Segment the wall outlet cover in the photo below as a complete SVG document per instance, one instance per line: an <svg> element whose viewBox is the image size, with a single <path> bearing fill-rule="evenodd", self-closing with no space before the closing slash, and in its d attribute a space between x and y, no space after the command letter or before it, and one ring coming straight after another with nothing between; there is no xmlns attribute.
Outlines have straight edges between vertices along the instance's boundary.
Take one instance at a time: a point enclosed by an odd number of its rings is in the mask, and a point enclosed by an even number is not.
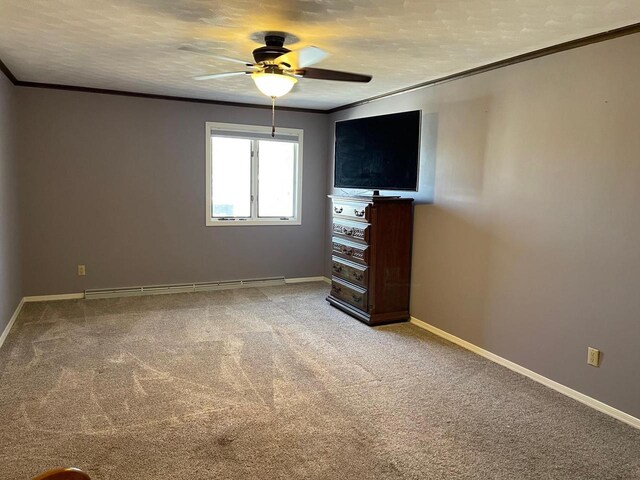
<svg viewBox="0 0 640 480"><path fill-rule="evenodd" d="M600 363L600 351L597 349L592 347L588 347L588 352L587 363L592 366L599 367Z"/></svg>

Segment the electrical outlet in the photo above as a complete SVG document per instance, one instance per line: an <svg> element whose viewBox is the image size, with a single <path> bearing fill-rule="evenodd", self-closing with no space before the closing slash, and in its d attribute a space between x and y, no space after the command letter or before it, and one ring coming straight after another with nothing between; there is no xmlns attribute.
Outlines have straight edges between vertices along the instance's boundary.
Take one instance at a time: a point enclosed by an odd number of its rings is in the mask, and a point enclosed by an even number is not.
<svg viewBox="0 0 640 480"><path fill-rule="evenodd" d="M600 361L600 352L599 350L592 347L588 347L588 354L587 363L592 366L599 367Z"/></svg>
<svg viewBox="0 0 640 480"><path fill-rule="evenodd" d="M81 264L80 263L77 267L77 275L80 276L85 276L86 274L86 270L85 265Z"/></svg>

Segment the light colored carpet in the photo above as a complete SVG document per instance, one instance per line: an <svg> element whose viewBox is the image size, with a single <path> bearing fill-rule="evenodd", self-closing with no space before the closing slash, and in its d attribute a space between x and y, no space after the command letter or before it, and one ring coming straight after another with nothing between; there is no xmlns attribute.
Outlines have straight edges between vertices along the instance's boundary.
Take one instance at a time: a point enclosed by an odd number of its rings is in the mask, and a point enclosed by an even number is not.
<svg viewBox="0 0 640 480"><path fill-rule="evenodd" d="M84 300L26 304L0 353L0 479L26 479L55 465L79 466L97 479L640 479L640 432L408 324L371 329L326 304L327 285L318 283L276 287L103 300Z"/></svg>

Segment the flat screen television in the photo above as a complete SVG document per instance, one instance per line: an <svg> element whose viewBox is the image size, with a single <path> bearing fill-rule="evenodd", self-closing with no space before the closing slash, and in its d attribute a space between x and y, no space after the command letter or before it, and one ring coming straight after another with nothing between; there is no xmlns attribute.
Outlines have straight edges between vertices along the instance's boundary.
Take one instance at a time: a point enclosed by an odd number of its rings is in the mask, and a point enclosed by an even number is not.
<svg viewBox="0 0 640 480"><path fill-rule="evenodd" d="M334 186L338 188L352 188L380 190L400 190L417 191L420 143L421 110L335 122L335 161Z"/></svg>

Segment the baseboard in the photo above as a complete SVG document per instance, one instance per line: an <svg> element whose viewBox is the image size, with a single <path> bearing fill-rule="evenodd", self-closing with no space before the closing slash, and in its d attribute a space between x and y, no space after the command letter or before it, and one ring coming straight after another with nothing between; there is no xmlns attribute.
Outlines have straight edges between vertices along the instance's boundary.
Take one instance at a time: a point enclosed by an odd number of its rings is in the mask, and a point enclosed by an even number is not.
<svg viewBox="0 0 640 480"><path fill-rule="evenodd" d="M70 293L68 294L40 295L41 296L27 296L22 299L21 303L32 302L54 301L59 300L81 299L85 298L85 293ZM330 284L330 280L326 277L322 276L317 276L315 277L308 277L288 278L284 280L286 284L290 284L312 282L318 282L323 281ZM239 286L234 288L240 288Z"/></svg>
<svg viewBox="0 0 640 480"><path fill-rule="evenodd" d="M2 333L0 337L0 348L1 348L10 331L18 316L25 302L24 298L20 300L20 301L8 323Z"/></svg>
<svg viewBox="0 0 640 480"><path fill-rule="evenodd" d="M37 296L23 297L20 301L8 323L0 336L0 348L1 348L16 320L24 304L28 302L35 302L59 300L73 299L84 298L84 294L80 293L76 294L67 294L55 295Z"/></svg>
<svg viewBox="0 0 640 480"><path fill-rule="evenodd" d="M21 299L12 316L2 333L0 337L0 348L3 344L18 316L24 304L30 302L38 302L62 300L81 299L85 298L85 293L71 293L69 294L57 294L51 295L29 296L24 297ZM323 281L329 283L331 282L328 278L321 276L315 277L304 277L285 279L285 284L290 284L312 282L319 282Z"/></svg>
<svg viewBox="0 0 640 480"><path fill-rule="evenodd" d="M214 291L234 289L284 285L286 280L283 276L275 277L247 279L206 282L173 284L155 285L144 285L124 287L95 289L87 289L84 293L86 299L98 299L156 295L160 295L182 293L194 293Z"/></svg>
<svg viewBox="0 0 640 480"><path fill-rule="evenodd" d="M312 282L316 282L325 281L325 277L321 276L318 276L314 277L307 277L289 278L285 278L285 283L288 284L303 283Z"/></svg>
<svg viewBox="0 0 640 480"><path fill-rule="evenodd" d="M27 296L23 298L23 302L35 302L54 301L59 300L80 299L84 299L84 293L72 293L70 294L59 294L51 295L31 296Z"/></svg>
<svg viewBox="0 0 640 480"><path fill-rule="evenodd" d="M414 317L411 317L409 322L449 341L475 353L511 370L521 374L558 392L590 407L636 428L640 429L640 419L621 411L602 402L541 375L535 372L486 350L458 337Z"/></svg>
<svg viewBox="0 0 640 480"><path fill-rule="evenodd" d="M322 277L322 279L325 283L330 284L331 284L331 279L325 276L326 277Z"/></svg>

